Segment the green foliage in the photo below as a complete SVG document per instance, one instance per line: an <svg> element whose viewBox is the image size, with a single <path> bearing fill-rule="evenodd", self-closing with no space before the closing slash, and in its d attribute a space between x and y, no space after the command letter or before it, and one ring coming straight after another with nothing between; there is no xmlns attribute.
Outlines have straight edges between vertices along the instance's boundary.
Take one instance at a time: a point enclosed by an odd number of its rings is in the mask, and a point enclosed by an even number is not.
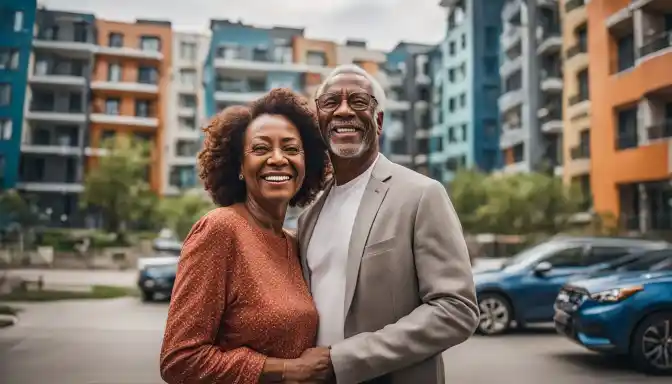
<svg viewBox="0 0 672 384"><path fill-rule="evenodd" d="M466 232L471 233L516 234L544 233L551 234L557 233L567 228L572 216L580 211L580 206L583 199L578 188L565 186L560 178L543 173L529 173L488 175L474 170L461 170L450 185L450 195Z"/></svg>
<svg viewBox="0 0 672 384"><path fill-rule="evenodd" d="M158 198L150 189L147 179L147 171L149 167L151 155L149 147L142 143L135 142L126 138L118 138L104 142L103 146L107 151L106 156L101 156L96 167L89 171L85 179L85 187L82 196L82 203L84 207L100 209L103 213L107 231L121 235L127 223L135 221L145 221L146 226L152 226L157 218L155 214Z"/></svg>
<svg viewBox="0 0 672 384"><path fill-rule="evenodd" d="M215 208L214 204L199 193L195 191L191 191L183 194L177 197L166 197L160 204L160 211L165 224L177 234L182 239L184 239L195 222L202 216L209 211Z"/></svg>
<svg viewBox="0 0 672 384"><path fill-rule="evenodd" d="M126 246L130 244L126 241L131 239L118 239L115 234L98 231L75 231L64 229L46 229L40 232L39 239L39 245L53 247L55 251L68 252L75 250L75 245L84 238L90 239L90 249L100 249L112 247Z"/></svg>
<svg viewBox="0 0 672 384"><path fill-rule="evenodd" d="M0 228L24 230L31 229L39 224L39 215L37 211L30 201L21 196L16 190L0 191Z"/></svg>

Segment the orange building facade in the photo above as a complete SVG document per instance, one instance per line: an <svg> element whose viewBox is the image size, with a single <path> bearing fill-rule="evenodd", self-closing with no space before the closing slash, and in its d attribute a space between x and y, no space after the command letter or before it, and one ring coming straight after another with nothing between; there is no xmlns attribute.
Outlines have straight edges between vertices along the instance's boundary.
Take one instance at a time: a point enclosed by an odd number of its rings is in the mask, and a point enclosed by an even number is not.
<svg viewBox="0 0 672 384"><path fill-rule="evenodd" d="M149 182L154 191L161 193L162 185L163 137L165 129L166 104L170 85L172 49L172 31L170 22L163 22L139 20L134 23L127 23L96 20L98 47L92 78L92 108L90 133L90 143L92 147L99 147L104 140L125 136L148 143L152 150L152 161L149 171Z"/></svg>
<svg viewBox="0 0 672 384"><path fill-rule="evenodd" d="M612 212L629 229L643 231L672 230L672 189L670 181L672 170L672 45L672 17L663 16L672 13L672 3L668 0L593 0L588 5L588 44L591 105L591 182L595 212Z"/></svg>

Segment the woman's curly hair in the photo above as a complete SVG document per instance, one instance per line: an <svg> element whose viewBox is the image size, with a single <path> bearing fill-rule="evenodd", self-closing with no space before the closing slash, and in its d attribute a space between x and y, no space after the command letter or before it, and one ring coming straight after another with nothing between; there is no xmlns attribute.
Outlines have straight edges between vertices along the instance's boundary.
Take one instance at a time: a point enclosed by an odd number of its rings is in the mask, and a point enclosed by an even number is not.
<svg viewBox="0 0 672 384"><path fill-rule="evenodd" d="M238 178L242 162L245 131L250 123L259 116L266 114L282 115L294 124L299 131L303 145L305 160L305 177L302 186L291 200L289 205L302 207L311 203L324 186L329 167L329 163L326 147L321 137L316 116L305 98L288 89L274 89L259 99L246 106L234 106L226 108L213 118L203 130L205 134L203 148L198 155L199 169L199 176L204 183L205 188L217 205L226 206L245 201L246 197L245 181Z"/></svg>

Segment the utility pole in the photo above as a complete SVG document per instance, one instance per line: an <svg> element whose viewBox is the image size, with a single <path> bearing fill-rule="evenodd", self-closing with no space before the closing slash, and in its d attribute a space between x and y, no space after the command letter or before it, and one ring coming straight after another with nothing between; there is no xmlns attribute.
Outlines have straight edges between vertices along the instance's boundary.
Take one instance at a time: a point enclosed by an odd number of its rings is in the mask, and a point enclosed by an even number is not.
<svg viewBox="0 0 672 384"><path fill-rule="evenodd" d="M404 124L404 134L406 141L407 151L411 158L410 163L410 168L414 170L416 169L416 162L415 162L417 150L416 139L417 124L416 119L417 90L416 85L416 54L412 53L409 53L405 61L405 72L403 80L404 82L403 87L405 96L409 103L409 110L405 113Z"/></svg>

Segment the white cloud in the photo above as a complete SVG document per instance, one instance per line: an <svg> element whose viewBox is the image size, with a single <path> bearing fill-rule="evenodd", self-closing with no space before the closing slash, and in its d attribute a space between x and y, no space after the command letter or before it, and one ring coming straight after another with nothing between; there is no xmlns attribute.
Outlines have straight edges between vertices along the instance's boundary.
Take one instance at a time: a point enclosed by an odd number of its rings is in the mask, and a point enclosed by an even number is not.
<svg viewBox="0 0 672 384"><path fill-rule="evenodd" d="M240 20L247 24L263 26L283 26L305 28L307 36L342 41L348 38L367 40L372 48L390 49L400 40L425 43L437 43L442 39L445 23L445 15L437 0L172 0L43 0L39 2L52 9L94 13L98 18L126 21L132 21L137 18L169 20L177 27L208 29L210 19L223 19Z"/></svg>

